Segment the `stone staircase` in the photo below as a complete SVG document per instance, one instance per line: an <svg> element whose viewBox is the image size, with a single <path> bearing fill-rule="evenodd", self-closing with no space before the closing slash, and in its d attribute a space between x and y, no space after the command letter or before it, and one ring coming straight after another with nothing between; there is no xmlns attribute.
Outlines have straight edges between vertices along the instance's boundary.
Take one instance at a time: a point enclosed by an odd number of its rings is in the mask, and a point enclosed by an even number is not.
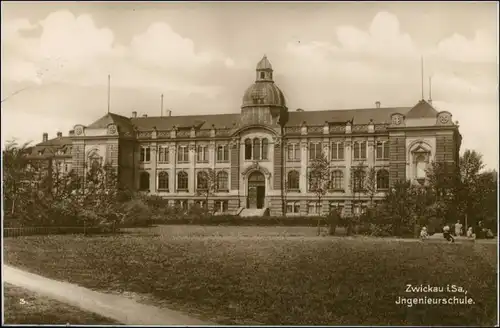
<svg viewBox="0 0 500 328"><path fill-rule="evenodd" d="M264 208L262 209L244 209L240 212L239 216L244 217L259 217L269 215L269 211L268 208Z"/></svg>

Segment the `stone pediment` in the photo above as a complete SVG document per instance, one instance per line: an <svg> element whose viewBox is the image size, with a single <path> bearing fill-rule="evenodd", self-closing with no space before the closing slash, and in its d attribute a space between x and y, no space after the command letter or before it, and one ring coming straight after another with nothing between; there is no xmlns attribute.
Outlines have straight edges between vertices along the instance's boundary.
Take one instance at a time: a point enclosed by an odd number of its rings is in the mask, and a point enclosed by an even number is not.
<svg viewBox="0 0 500 328"><path fill-rule="evenodd" d="M271 173L270 173L268 169L262 166L260 166L258 162L254 162L254 163L243 170L241 174L244 176L246 176L250 173L254 171L259 171L263 173L266 177L269 177Z"/></svg>

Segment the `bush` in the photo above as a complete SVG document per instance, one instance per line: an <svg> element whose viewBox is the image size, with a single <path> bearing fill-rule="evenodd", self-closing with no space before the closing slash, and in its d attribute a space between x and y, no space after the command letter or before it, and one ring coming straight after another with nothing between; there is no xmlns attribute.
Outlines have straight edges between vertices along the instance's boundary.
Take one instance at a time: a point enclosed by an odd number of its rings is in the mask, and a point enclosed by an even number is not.
<svg viewBox="0 0 500 328"><path fill-rule="evenodd" d="M130 200L122 205L122 210L123 212L122 217L119 223L121 227L141 227L150 225L152 220L152 211L148 205L140 198Z"/></svg>

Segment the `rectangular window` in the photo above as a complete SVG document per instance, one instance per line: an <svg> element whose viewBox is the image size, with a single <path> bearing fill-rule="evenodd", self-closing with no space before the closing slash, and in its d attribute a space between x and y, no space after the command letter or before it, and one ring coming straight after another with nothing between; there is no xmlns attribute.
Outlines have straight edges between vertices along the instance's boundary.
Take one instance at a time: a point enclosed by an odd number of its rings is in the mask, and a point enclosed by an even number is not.
<svg viewBox="0 0 500 328"><path fill-rule="evenodd" d="M207 163L208 161L208 147L205 145L199 145L197 148L197 162L200 163Z"/></svg>
<svg viewBox="0 0 500 328"><path fill-rule="evenodd" d="M356 160L361 160L366 159L366 142L364 141L356 141L358 142L354 142L353 153L353 158Z"/></svg>
<svg viewBox="0 0 500 328"><path fill-rule="evenodd" d="M287 157L289 161L300 161L300 145L296 143L291 143L293 144L288 144L287 151Z"/></svg>
<svg viewBox="0 0 500 328"><path fill-rule="evenodd" d="M318 159L321 158L322 153L321 148L321 144L319 143L310 143L309 152L309 159L312 160Z"/></svg>
<svg viewBox="0 0 500 328"><path fill-rule="evenodd" d="M169 148L166 146L159 146L158 149L158 162L161 163L168 163L169 161Z"/></svg>
<svg viewBox="0 0 500 328"><path fill-rule="evenodd" d="M331 153L331 159L334 160L343 160L344 158L344 146L343 142L334 142L333 144L332 142Z"/></svg>
<svg viewBox="0 0 500 328"><path fill-rule="evenodd" d="M140 161L143 162L150 162L151 155L150 148L149 146L142 146L140 152Z"/></svg>
<svg viewBox="0 0 500 328"><path fill-rule="evenodd" d="M376 159L380 159L387 160L389 159L389 143L387 142L379 142L381 141L377 142L376 153Z"/></svg>
<svg viewBox="0 0 500 328"><path fill-rule="evenodd" d="M300 201L290 201L288 202L287 203L287 213L292 213L296 214L300 213Z"/></svg>
<svg viewBox="0 0 500 328"><path fill-rule="evenodd" d="M226 162L229 160L229 156L228 145L218 145L217 148L217 162Z"/></svg>
<svg viewBox="0 0 500 328"><path fill-rule="evenodd" d="M308 204L307 211L308 209L308 214L312 214L317 215L319 212L319 207L317 203L315 202L309 202Z"/></svg>
<svg viewBox="0 0 500 328"><path fill-rule="evenodd" d="M228 201L226 200L221 201L219 200L214 202L214 212L219 213L223 213L228 212Z"/></svg>
<svg viewBox="0 0 500 328"><path fill-rule="evenodd" d="M177 158L179 163L188 163L189 161L189 150L187 145L183 145L178 147L178 154Z"/></svg>
<svg viewBox="0 0 500 328"><path fill-rule="evenodd" d="M330 211L336 210L338 211L340 215L342 215L344 210L344 206L343 202L330 201L329 206L330 204Z"/></svg>

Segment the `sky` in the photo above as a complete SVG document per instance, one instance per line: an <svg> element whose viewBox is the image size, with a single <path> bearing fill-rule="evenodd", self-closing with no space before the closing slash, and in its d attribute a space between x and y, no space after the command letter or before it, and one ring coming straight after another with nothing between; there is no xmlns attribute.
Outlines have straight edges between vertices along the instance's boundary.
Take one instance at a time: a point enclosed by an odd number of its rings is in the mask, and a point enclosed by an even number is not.
<svg viewBox="0 0 500 328"><path fill-rule="evenodd" d="M111 77L110 107L112 112L128 116L134 111L151 116L160 116L161 94L164 94L164 108L172 111L172 115L239 113L244 90L255 81L255 66L265 53L273 66L275 83L284 91L289 109L320 110L374 107L376 101L387 107L407 107L415 105L422 97L421 55L424 59L424 98L428 99L431 88L434 108L451 112L454 121L458 121L463 139L461 150L472 149L481 152L488 168L498 169L498 10L496 2L293 2L214 2L210 3L114 2L2 2L1 46L2 144L7 140L40 142L44 131L54 138L59 130L65 135L77 124L88 125L108 112L108 73Z"/></svg>

